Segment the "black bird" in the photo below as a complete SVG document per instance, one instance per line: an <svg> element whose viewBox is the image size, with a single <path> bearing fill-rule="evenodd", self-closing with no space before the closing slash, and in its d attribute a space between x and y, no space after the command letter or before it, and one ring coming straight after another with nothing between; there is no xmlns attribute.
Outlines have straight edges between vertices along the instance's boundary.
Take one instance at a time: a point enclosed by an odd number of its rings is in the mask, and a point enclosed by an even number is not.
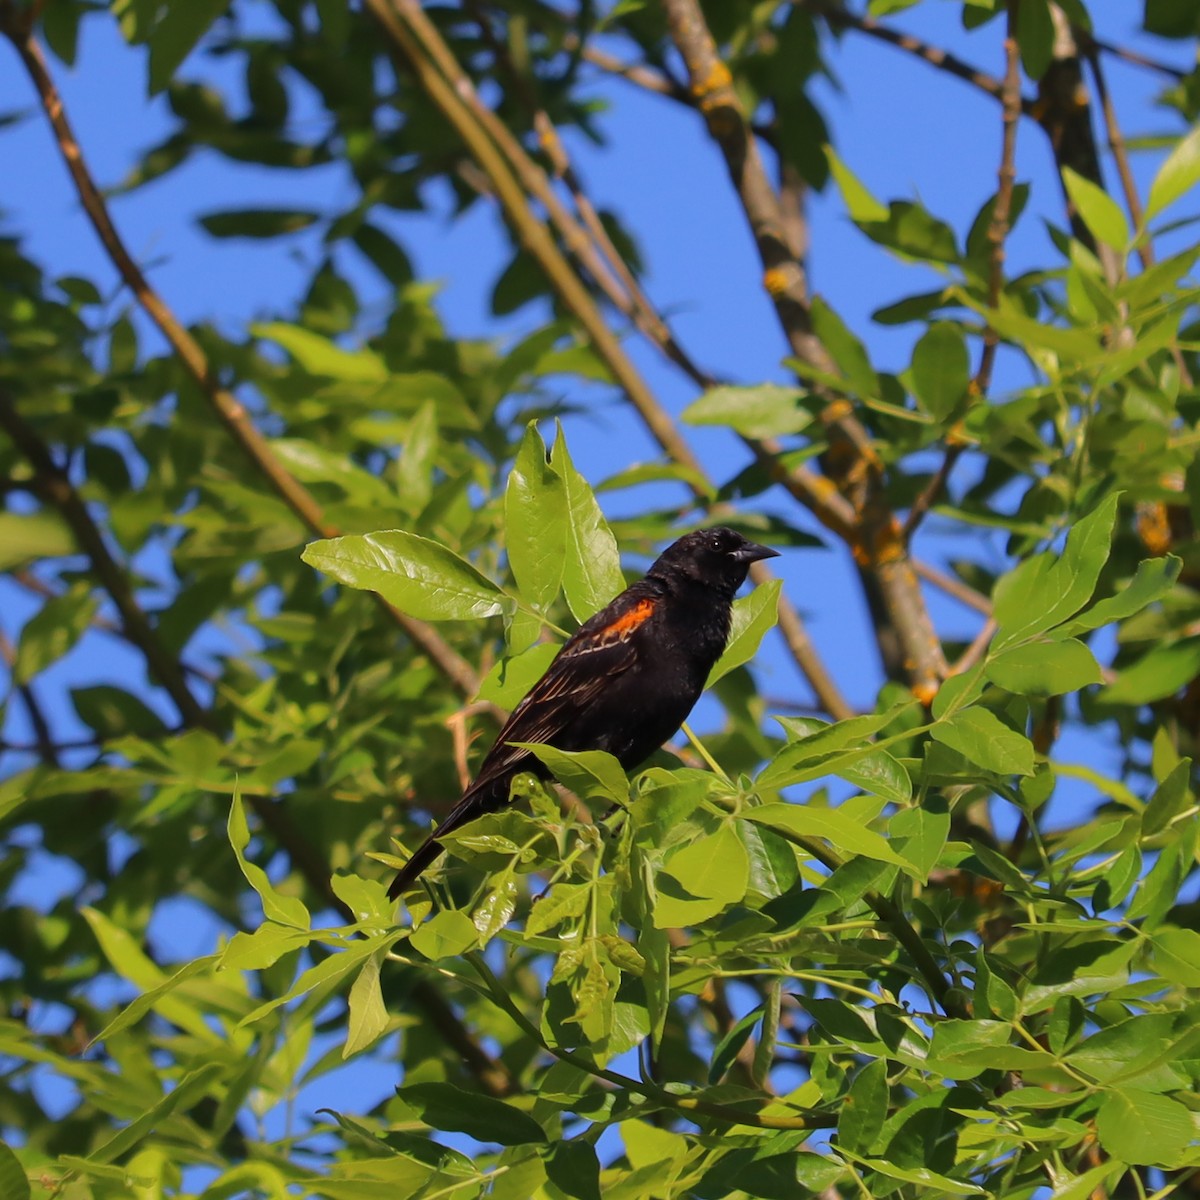
<svg viewBox="0 0 1200 1200"><path fill-rule="evenodd" d="M603 750L615 756L626 770L635 767L677 732L699 697L712 668L724 650L730 633L731 605L753 562L778 555L776 550L754 543L726 526L689 533L666 548L647 573L572 634L545 673L513 711L462 798L396 876L387 894L394 899L411 886L444 849L437 839L473 819L506 805L513 777L524 770L546 778L550 774L535 756L510 742L543 743L566 751Z"/></svg>

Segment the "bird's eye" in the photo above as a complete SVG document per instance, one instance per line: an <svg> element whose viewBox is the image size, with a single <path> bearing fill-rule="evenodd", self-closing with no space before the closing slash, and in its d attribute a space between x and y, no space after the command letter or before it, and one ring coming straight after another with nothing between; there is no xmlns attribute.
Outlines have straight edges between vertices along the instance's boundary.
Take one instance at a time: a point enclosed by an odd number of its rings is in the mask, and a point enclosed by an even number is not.
<svg viewBox="0 0 1200 1200"><path fill-rule="evenodd" d="M723 540L718 536L714 536L710 538L709 544L711 549L716 552L722 552L724 548Z"/></svg>

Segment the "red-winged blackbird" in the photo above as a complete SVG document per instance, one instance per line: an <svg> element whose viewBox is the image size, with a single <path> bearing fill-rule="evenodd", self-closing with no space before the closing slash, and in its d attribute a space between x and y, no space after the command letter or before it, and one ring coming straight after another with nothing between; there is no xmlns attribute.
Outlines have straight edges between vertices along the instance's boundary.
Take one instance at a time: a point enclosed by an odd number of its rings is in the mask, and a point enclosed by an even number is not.
<svg viewBox="0 0 1200 1200"><path fill-rule="evenodd" d="M604 750L615 756L626 770L636 766L676 733L694 705L729 636L732 602L752 563L778 554L730 529L719 527L687 534L665 550L646 574L580 627L509 717L465 794L394 879L387 895L393 899L410 886L444 850L437 838L507 803L512 778L525 770L544 778L550 774L535 756L509 742L542 743L567 751Z"/></svg>

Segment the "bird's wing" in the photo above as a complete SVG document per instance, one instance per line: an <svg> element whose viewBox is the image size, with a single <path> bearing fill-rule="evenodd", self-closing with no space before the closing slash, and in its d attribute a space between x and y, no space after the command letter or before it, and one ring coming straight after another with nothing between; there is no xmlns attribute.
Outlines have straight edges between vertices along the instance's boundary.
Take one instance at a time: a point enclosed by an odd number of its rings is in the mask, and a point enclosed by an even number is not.
<svg viewBox="0 0 1200 1200"><path fill-rule="evenodd" d="M513 711L485 759L469 791L474 792L508 773L526 768L532 757L530 752L509 743L551 743L614 679L635 665L646 642L633 636L652 616L661 599L652 589L636 584L577 629L543 675Z"/></svg>
<svg viewBox="0 0 1200 1200"><path fill-rule="evenodd" d="M569 639L545 673L513 711L468 789L395 878L388 892L390 899L405 891L442 852L439 837L500 806L507 797L507 778L533 764L533 754L511 742L549 743L583 712L614 679L635 665L646 639L632 637L652 616L661 598L654 585L644 580L624 592L587 622Z"/></svg>

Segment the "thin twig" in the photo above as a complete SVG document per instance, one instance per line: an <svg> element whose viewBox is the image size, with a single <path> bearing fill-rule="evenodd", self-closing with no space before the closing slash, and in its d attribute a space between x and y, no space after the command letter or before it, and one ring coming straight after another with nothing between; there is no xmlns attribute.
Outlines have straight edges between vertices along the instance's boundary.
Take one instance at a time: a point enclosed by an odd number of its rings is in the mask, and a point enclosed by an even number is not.
<svg viewBox="0 0 1200 1200"><path fill-rule="evenodd" d="M962 674L974 667L984 656L997 630L998 626L994 617L989 616L977 635L961 656L950 668L949 675L954 676Z"/></svg>
<svg viewBox="0 0 1200 1200"><path fill-rule="evenodd" d="M111 553L100 531L79 494L32 425L20 415L12 398L6 391L0 389L0 427L34 469L36 487L43 501L60 513L120 615L123 634L141 650L156 682L166 690L185 722L193 726L209 726L208 716L188 687L181 667L162 645L135 597L131 584Z"/></svg>
<svg viewBox="0 0 1200 1200"><path fill-rule="evenodd" d="M582 58L604 72L617 76L649 92L686 103L691 103L687 88L669 75L645 64L629 63L596 47L593 43L585 41L581 49L579 35L569 34L563 39L563 49L570 53L578 49Z"/></svg>
<svg viewBox="0 0 1200 1200"><path fill-rule="evenodd" d="M1187 78L1189 72L1125 47L1118 46L1096 38L1084 31L1078 31L1077 36L1079 41L1089 48L1094 47L1104 53L1141 67L1151 70L1178 81Z"/></svg>
<svg viewBox="0 0 1200 1200"><path fill-rule="evenodd" d="M853 30L903 50L939 70L961 79L996 99L1004 99L1006 83L949 53L914 36L891 28L868 16L861 16L818 0L792 0L799 6L819 14L832 25ZM1035 107L1035 100L1020 98L1020 111L1032 117Z"/></svg>
<svg viewBox="0 0 1200 1200"><path fill-rule="evenodd" d="M939 467L912 505L904 523L903 534L905 541L909 541L932 507L940 497L952 470L965 448L965 443L955 440L948 444Z"/></svg>
<svg viewBox="0 0 1200 1200"><path fill-rule="evenodd" d="M914 572L920 577L967 606L986 616L991 616L993 606L987 597L955 576L922 560L913 560Z"/></svg>
<svg viewBox="0 0 1200 1200"><path fill-rule="evenodd" d="M694 362L680 344L668 324L649 299L635 275L613 243L595 208L577 176L566 149L550 116L539 102L526 76L518 70L505 44L496 34L487 15L476 0L467 0L467 5L494 57L532 119L534 129L555 173L569 190L586 233L620 286L613 290L598 281L608 297L670 360L674 362L703 390L716 385L716 379ZM537 194L554 192L543 176L534 180ZM486 110L490 128L493 115L480 101L479 108ZM509 146L511 161L514 149L520 154L520 146Z"/></svg>
<svg viewBox="0 0 1200 1200"><path fill-rule="evenodd" d="M1143 210L1133 176L1125 141L1121 131L1097 48L1093 45L1087 51L1087 57L1095 83L1104 119L1109 149L1112 154L1121 183L1132 228L1137 229L1142 225ZM1143 269L1149 268L1154 262L1153 249L1148 236L1138 241L1137 250Z"/></svg>
<svg viewBox="0 0 1200 1200"><path fill-rule="evenodd" d="M49 722L30 682L15 683L16 649L4 631L0 628L0 656L14 680L16 689L22 700L35 735L35 742L27 745L0 742L0 748L12 751L36 752L43 763L49 766L57 766L59 762L59 751L74 747L55 743Z"/></svg>
<svg viewBox="0 0 1200 1200"><path fill-rule="evenodd" d="M1020 87L1020 64L1016 30L1018 0L1012 0L1008 12L1008 29L1004 44L1006 67L1002 90L1002 145L998 177L998 189L987 233L990 248L987 304L990 309L998 308L1002 288L1006 241L1011 225L1011 214L1015 183L1015 159L1017 124L1022 110ZM941 465L912 506L904 526L904 538L909 540L940 495L954 466L968 445L956 437L949 441ZM990 323L984 333L980 362L969 387L969 394L976 399L986 395L990 385L1000 337Z"/></svg>

